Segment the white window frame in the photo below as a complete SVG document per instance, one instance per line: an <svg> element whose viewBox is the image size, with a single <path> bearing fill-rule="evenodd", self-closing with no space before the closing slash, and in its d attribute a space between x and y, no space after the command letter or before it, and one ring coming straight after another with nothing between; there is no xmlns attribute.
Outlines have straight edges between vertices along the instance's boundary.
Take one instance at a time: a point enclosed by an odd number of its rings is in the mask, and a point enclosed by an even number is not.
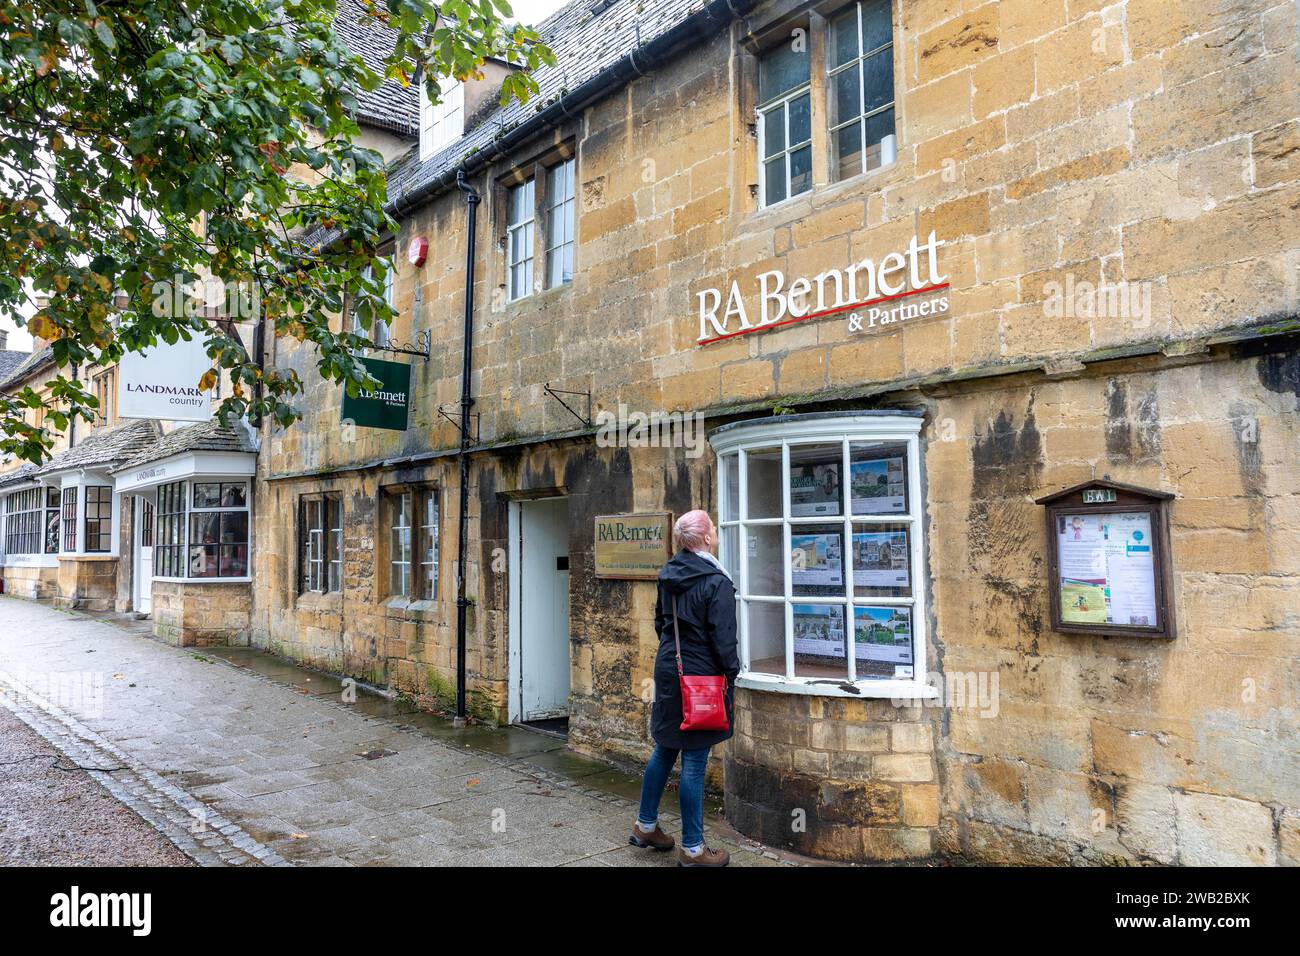
<svg viewBox="0 0 1300 956"><path fill-rule="evenodd" d="M388 559L388 594L390 598L413 599L412 588L414 581L412 563L415 547L416 517L414 512L418 502L418 494L412 489L388 491L389 496L387 521L389 550Z"/></svg>
<svg viewBox="0 0 1300 956"><path fill-rule="evenodd" d="M862 49L863 3L859 0L852 4L856 12L856 32L857 56L835 67L830 67L833 30L832 22L840 15L847 12L847 7L826 18L825 34L826 40L826 90L828 122L831 114L830 99L834 94L834 78L840 73L858 66L858 108L855 115L832 126L828 123L828 154L833 157L836 133L856 123L859 125L859 139L861 147L861 169L839 178L837 162L829 162L831 182L840 182L892 165L897 160L897 114L896 110L897 80L895 75L893 95L889 101L869 111L865 110L866 59L876 55L894 57L894 43L893 4L890 0L890 41L872 50ZM878 166L867 168L866 163L868 144L866 140L866 126L868 120L889 110L895 110L895 131L891 136L895 144L887 162L885 140L881 144L881 161Z"/></svg>
<svg viewBox="0 0 1300 956"><path fill-rule="evenodd" d="M396 300L395 283L397 258L395 252L379 257L389 262L383 282L383 298L396 318ZM391 327L388 322L375 317L369 331L371 344L377 349L386 348L391 342ZM363 328L353 308L352 313L352 334L365 336L367 331ZM362 274L368 281L372 278L372 268L367 265ZM370 349L363 349L361 354L367 354Z"/></svg>
<svg viewBox="0 0 1300 956"><path fill-rule="evenodd" d="M535 177L530 177L525 182L509 187L506 197L507 232L507 258L506 267L507 301L512 302L525 298L533 293L535 260L536 182ZM521 213L525 218L514 220L516 205L522 205ZM516 269L520 270L521 279L516 281ZM522 203L516 204L516 196L522 196Z"/></svg>
<svg viewBox="0 0 1300 956"><path fill-rule="evenodd" d="M547 237L546 254L547 288L555 288L571 282L573 277L576 221L576 160L571 158L547 169L547 188L545 197L547 209Z"/></svg>
<svg viewBox="0 0 1300 956"><path fill-rule="evenodd" d="M464 89L461 83L450 77L445 77L439 80L440 100L436 105L429 100L426 86L421 81L419 92L420 122L419 135L421 160L427 159L462 137L464 133Z"/></svg>
<svg viewBox="0 0 1300 956"><path fill-rule="evenodd" d="M813 145L813 118L811 96L811 70L808 80L775 98L759 104L755 110L758 145L757 158L758 166L759 208L770 208L812 191L811 166L808 187L795 195L791 193L791 178L790 157L792 153L807 147L811 150ZM790 144L790 102L805 95L809 96L809 137L796 144ZM766 115L777 110L782 110L782 121L784 148L778 153L768 156L766 152ZM770 202L767 195L767 164L777 158L781 160L784 170L785 195L782 199Z"/></svg>
<svg viewBox="0 0 1300 956"><path fill-rule="evenodd" d="M741 668L737 686L759 690L827 696L903 699L937 698L938 690L927 682L927 612L924 509L921 482L920 416L898 413L852 413L786 416L781 422L754 421L723 427L709 437L718 461L718 493L717 510L721 561L737 579L737 627ZM748 553L744 528L765 525L782 527L784 555L791 554L791 529L804 525L823 526L838 522L845 527L842 569L846 587L845 596L806 598L794 595L789 559L783 563L784 593L780 597L748 594ZM856 654L851 650L854 606L905 606L911 608L913 654L912 677L856 678ZM909 525L910 597L850 597L854 588L851 539L854 524ZM855 516L851 511L850 463L853 443L887 442L906 445L908 460L906 513ZM793 608L796 603L841 605L845 608L847 674L845 682L795 675ZM841 443L841 515L837 516L792 516L790 508L790 447L796 445ZM749 604L780 604L784 606L786 674L750 673ZM781 448L782 514L775 518L748 518L748 451ZM737 470L735 518L727 521L732 503L729 499L727 458ZM734 528L737 554L731 554L728 530ZM843 688L850 683L858 693Z"/></svg>

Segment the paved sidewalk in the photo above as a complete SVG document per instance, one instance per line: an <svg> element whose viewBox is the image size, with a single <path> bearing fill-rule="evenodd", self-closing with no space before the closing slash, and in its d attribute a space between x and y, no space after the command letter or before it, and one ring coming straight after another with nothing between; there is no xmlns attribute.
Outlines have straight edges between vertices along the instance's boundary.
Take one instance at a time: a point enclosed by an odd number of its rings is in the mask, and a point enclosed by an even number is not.
<svg viewBox="0 0 1300 956"><path fill-rule="evenodd" d="M626 845L635 809L637 778L565 751L562 741L519 729L451 728L450 722L359 691L355 705L344 703L340 682L243 649L177 649L132 632L135 628L10 598L0 598L0 702L83 766L121 766L117 773L95 775L113 792L200 863L330 865L674 865L676 854L658 854ZM708 843L731 850L734 865L778 865L777 855L739 838L714 817L706 825ZM664 799L666 829L678 836L675 794Z"/></svg>

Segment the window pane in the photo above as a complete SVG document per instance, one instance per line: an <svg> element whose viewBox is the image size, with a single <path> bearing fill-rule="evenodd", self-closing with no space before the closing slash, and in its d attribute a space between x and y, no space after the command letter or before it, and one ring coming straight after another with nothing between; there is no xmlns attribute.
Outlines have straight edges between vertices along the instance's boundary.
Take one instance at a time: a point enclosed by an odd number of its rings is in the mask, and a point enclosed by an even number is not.
<svg viewBox="0 0 1300 956"><path fill-rule="evenodd" d="M242 483L222 483L221 488L221 507L246 507L246 484Z"/></svg>
<svg viewBox="0 0 1300 956"><path fill-rule="evenodd" d="M188 577L215 577L219 575L218 545L192 545L189 549Z"/></svg>
<svg viewBox="0 0 1300 956"><path fill-rule="evenodd" d="M722 491L722 503L720 513L721 521L733 521L739 519L739 486L738 459L736 455L732 454L723 457L720 462L721 474L720 486Z"/></svg>
<svg viewBox="0 0 1300 956"><path fill-rule="evenodd" d="M811 189L812 183L811 158L811 146L806 146L790 154L790 195L796 195Z"/></svg>
<svg viewBox="0 0 1300 956"><path fill-rule="evenodd" d="M805 43L800 50L795 50L793 41L779 45L764 53L759 60L759 103L765 103L809 81L810 75L810 60Z"/></svg>
<svg viewBox="0 0 1300 956"><path fill-rule="evenodd" d="M789 112L789 138L791 145L795 145L807 142L811 139L811 118L810 95L805 94L790 101L788 106Z"/></svg>
<svg viewBox="0 0 1300 956"><path fill-rule="evenodd" d="M787 195L786 190L786 163L784 155L765 163L765 184L764 199L766 205L771 205L785 199Z"/></svg>
<svg viewBox="0 0 1300 956"><path fill-rule="evenodd" d="M893 101L894 97L893 58L892 48L868 57L864 62L864 112L869 112Z"/></svg>
<svg viewBox="0 0 1300 956"><path fill-rule="evenodd" d="M781 470L782 450L778 448L755 449L748 452L746 459L747 499L748 508L746 518L777 518L782 516Z"/></svg>
<svg viewBox="0 0 1300 956"><path fill-rule="evenodd" d="M832 88L829 95L830 125L837 126L860 115L860 89L859 66L856 64L836 74L831 78Z"/></svg>
<svg viewBox="0 0 1300 956"><path fill-rule="evenodd" d="M747 616L749 655L749 670L753 672L778 675L785 675L785 605L781 602L747 602Z"/></svg>
<svg viewBox="0 0 1300 956"><path fill-rule="evenodd" d="M842 514L842 445L837 444L792 445L790 449L790 517L830 516Z"/></svg>
<svg viewBox="0 0 1300 956"><path fill-rule="evenodd" d="M220 506L220 490L221 486L217 483L195 483L193 487L193 507L198 508L211 508Z"/></svg>
<svg viewBox="0 0 1300 956"><path fill-rule="evenodd" d="M832 174L836 180L841 180L863 172L863 161L861 141L861 122L855 122L832 134Z"/></svg>
<svg viewBox="0 0 1300 956"><path fill-rule="evenodd" d="M863 45L863 52L869 52L891 41L892 37L891 5L889 0L866 0L862 3Z"/></svg>
<svg viewBox="0 0 1300 956"><path fill-rule="evenodd" d="M792 527L790 557L792 594L797 597L819 596L830 597L841 597L845 596L843 529L842 524L829 525L798 525Z"/></svg>
<svg viewBox="0 0 1300 956"><path fill-rule="evenodd" d="M218 543L220 532L220 514L211 512L204 512L191 514L190 540L193 545Z"/></svg>
<svg viewBox="0 0 1300 956"><path fill-rule="evenodd" d="M785 113L783 107L776 107L762 114L764 149L764 158L770 157L782 151L785 147Z"/></svg>
<svg viewBox="0 0 1300 956"><path fill-rule="evenodd" d="M732 577L733 582L740 582L740 562L739 553L740 531L738 527L733 526L720 529L720 557L723 564Z"/></svg>
<svg viewBox="0 0 1300 956"><path fill-rule="evenodd" d="M786 563L783 542L783 530L781 524L749 526L745 528L746 544L748 551L748 594L768 596L784 596L784 567Z"/></svg>
<svg viewBox="0 0 1300 956"><path fill-rule="evenodd" d="M248 574L248 551L246 543L236 545L222 545L220 549L220 568L219 573L221 577L242 577Z"/></svg>
<svg viewBox="0 0 1300 956"><path fill-rule="evenodd" d="M913 645L910 607L854 607L854 648L857 678L894 678L896 666L911 666L913 662Z"/></svg>
<svg viewBox="0 0 1300 956"><path fill-rule="evenodd" d="M895 162L896 156L894 121L894 110L890 108L865 120L867 149L866 153L866 169L872 169Z"/></svg>
<svg viewBox="0 0 1300 956"><path fill-rule="evenodd" d="M851 6L841 15L831 22L830 63L832 69L857 58L860 54L858 43L858 16L856 6Z"/></svg>
<svg viewBox="0 0 1300 956"><path fill-rule="evenodd" d="M855 443L850 444L850 488L852 513L856 515L903 514L908 512L906 470L907 454L906 445L886 443Z"/></svg>
<svg viewBox="0 0 1300 956"><path fill-rule="evenodd" d="M843 605L825 605L795 603L793 609L795 675L800 677L823 678L848 678L845 631L845 609Z"/></svg>
<svg viewBox="0 0 1300 956"><path fill-rule="evenodd" d="M854 594L859 597L908 597L912 596L910 565L909 531L906 525L855 524L853 530L852 555Z"/></svg>
<svg viewBox="0 0 1300 956"><path fill-rule="evenodd" d="M248 512L227 512L221 514L221 536L220 541L224 544L247 543L248 537Z"/></svg>

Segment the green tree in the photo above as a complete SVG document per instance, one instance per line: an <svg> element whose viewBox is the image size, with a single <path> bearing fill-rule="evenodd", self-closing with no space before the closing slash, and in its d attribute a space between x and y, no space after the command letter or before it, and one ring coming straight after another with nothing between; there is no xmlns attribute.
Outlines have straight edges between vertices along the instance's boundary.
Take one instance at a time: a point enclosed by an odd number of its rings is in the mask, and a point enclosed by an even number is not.
<svg viewBox="0 0 1300 956"><path fill-rule="evenodd" d="M0 399L0 451L39 462L73 417L92 419L97 403L71 373L77 367L112 364L125 352L199 335L214 365L201 384L208 388L224 368L235 390L219 411L225 417L249 414L289 425L300 416L292 402L302 385L293 372L261 368L237 334L161 291L208 276L239 289L278 336L292 336L315 346L320 374L354 391L371 381L353 354L364 338L329 326L349 299L363 329L391 317L382 293L385 267L376 250L394 224L384 212L387 179L380 154L354 145L356 94L385 82L423 83L436 101L438 76L470 77L489 56L521 64L502 88L502 103L537 92L529 70L555 60L531 29L513 23L507 0L342 0L397 34L383 73L370 68L335 35L336 0L3 0L0 14L0 313L32 312L26 324L34 335L50 340L59 372L51 381L44 427L28 425L22 412L43 402L31 387ZM304 238L324 233L333 239L309 245Z"/></svg>

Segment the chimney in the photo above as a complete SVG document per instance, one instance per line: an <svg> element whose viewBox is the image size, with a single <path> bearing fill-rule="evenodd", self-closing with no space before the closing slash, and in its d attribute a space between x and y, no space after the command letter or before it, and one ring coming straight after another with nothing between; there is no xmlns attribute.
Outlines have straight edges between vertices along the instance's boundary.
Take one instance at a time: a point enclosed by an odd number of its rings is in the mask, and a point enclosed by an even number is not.
<svg viewBox="0 0 1300 956"><path fill-rule="evenodd" d="M7 350L7 342L8 330L0 330L0 351Z"/></svg>

